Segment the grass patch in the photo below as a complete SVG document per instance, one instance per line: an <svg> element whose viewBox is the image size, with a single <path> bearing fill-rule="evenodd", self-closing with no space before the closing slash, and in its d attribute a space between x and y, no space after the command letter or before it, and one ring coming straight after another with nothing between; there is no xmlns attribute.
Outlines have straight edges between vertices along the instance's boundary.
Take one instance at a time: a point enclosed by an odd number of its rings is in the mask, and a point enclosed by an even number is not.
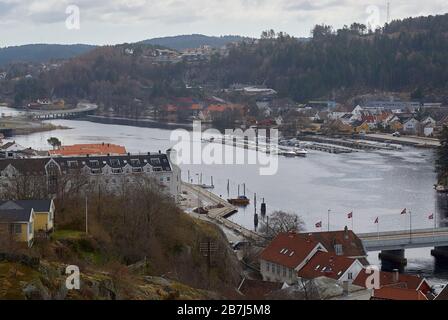
<svg viewBox="0 0 448 320"><path fill-rule="evenodd" d="M85 232L70 230L57 230L51 235L51 239L54 240L79 240L84 238L85 236Z"/></svg>

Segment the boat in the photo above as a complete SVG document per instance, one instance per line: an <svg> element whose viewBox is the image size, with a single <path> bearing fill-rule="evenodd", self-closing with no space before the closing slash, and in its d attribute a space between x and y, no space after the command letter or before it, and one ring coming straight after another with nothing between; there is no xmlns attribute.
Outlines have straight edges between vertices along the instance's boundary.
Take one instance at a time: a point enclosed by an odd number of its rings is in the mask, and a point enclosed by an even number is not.
<svg viewBox="0 0 448 320"><path fill-rule="evenodd" d="M284 151L280 153L282 154L281 155L285 156L286 157L295 157L297 156L296 152L292 151Z"/></svg>
<svg viewBox="0 0 448 320"><path fill-rule="evenodd" d="M438 193L448 193L448 187L440 184L439 185L435 185L434 188Z"/></svg>
<svg viewBox="0 0 448 320"><path fill-rule="evenodd" d="M249 205L250 201L246 196L239 196L238 198L230 199L228 199L228 202L233 205L238 206L245 206Z"/></svg>
<svg viewBox="0 0 448 320"><path fill-rule="evenodd" d="M297 156L302 157L306 157L308 155L308 151L305 149L301 148L297 148L293 151L295 152Z"/></svg>

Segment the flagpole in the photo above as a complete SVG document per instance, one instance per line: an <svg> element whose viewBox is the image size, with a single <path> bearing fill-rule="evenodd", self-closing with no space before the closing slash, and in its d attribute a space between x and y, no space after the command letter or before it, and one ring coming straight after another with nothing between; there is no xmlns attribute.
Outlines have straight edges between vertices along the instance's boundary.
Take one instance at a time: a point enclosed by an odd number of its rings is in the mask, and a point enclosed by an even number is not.
<svg viewBox="0 0 448 320"><path fill-rule="evenodd" d="M354 233L354 212L352 212L352 230Z"/></svg>
<svg viewBox="0 0 448 320"><path fill-rule="evenodd" d="M331 210L329 208L328 213L328 232L330 232L330 214Z"/></svg>
<svg viewBox="0 0 448 320"><path fill-rule="evenodd" d="M377 228L377 232L378 240L380 239L379 224L379 220L378 218Z"/></svg>
<svg viewBox="0 0 448 320"><path fill-rule="evenodd" d="M409 210L410 224L410 242L412 242L412 214L411 210Z"/></svg>

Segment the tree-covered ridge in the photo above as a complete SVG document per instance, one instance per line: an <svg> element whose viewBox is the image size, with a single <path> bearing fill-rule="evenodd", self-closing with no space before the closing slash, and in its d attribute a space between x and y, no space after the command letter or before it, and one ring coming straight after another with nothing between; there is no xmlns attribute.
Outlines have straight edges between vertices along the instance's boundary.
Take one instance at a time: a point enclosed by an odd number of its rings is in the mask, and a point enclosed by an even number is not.
<svg viewBox="0 0 448 320"><path fill-rule="evenodd" d="M5 84L4 92L13 92L17 105L44 96L54 96L67 99L88 99L110 109L119 114L138 116L146 106L158 105L173 97L198 96L204 94L197 88L218 89L226 88L234 83L263 84L275 89L281 97L291 98L299 102L314 98L331 98L350 97L359 93L368 93L376 90L410 92L417 92L419 97L429 93L447 98L448 80L448 15L412 18L401 21L396 21L376 30L370 30L364 25L357 23L335 30L331 26L319 25L312 30L312 38L304 41L281 32L265 31L259 40L247 40L231 46L227 54L214 53L206 59L191 63L182 59L175 63L157 62L159 47L142 43L100 47L65 63L59 68L33 78Z"/></svg>
<svg viewBox="0 0 448 320"><path fill-rule="evenodd" d="M283 33L265 32L257 44L244 44L233 49L229 56L214 62L210 74L218 75L223 86L236 82L265 84L275 89L283 96L287 96L299 100L330 94L335 90L350 89L376 89L392 91L413 90L418 87L432 89L447 89L448 75L448 15L443 16L412 18L401 21L395 21L381 29L370 31L363 24L356 24L336 30L324 25L316 26L312 32L312 41L302 42Z"/></svg>
<svg viewBox="0 0 448 320"><path fill-rule="evenodd" d="M29 45L17 46L2 48L0 48L0 65L4 65L16 62L46 62L55 59L68 59L85 53L96 48L94 46L79 44L73 45L39 44L33 44Z"/></svg>

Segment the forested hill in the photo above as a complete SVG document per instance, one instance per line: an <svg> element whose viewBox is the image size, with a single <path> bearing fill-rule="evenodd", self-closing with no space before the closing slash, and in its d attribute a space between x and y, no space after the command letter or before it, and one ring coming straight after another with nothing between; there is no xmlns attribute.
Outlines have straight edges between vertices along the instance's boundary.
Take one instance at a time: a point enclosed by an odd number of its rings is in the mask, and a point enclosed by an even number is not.
<svg viewBox="0 0 448 320"><path fill-rule="evenodd" d="M183 35L168 37L156 38L142 41L142 43L153 45L157 45L162 46L181 51L187 49L192 48L196 48L204 45L208 45L215 48L221 47L229 43L241 41L246 38L239 36L234 36L230 35L217 37L215 36L209 36L198 34L194 34L192 35Z"/></svg>
<svg viewBox="0 0 448 320"><path fill-rule="evenodd" d="M2 48L0 48L0 65L16 62L44 62L55 59L65 59L74 57L92 50L94 46L80 44L72 45L41 44L31 44L29 45L17 46Z"/></svg>
<svg viewBox="0 0 448 320"><path fill-rule="evenodd" d="M90 100L120 110L124 113L136 112L140 105L156 104L163 99L194 94L186 86L194 87L225 88L234 83L264 84L277 90L281 97L288 97L300 102L315 98L331 98L335 96L337 100L357 94L371 92L376 90L410 92L417 92L420 96L431 94L447 99L448 95L448 15L432 17L422 17L396 21L374 31L368 31L366 26L356 23L338 30L320 24L312 30L312 38L307 41L301 41L284 33L264 32L258 41L244 41L232 48L227 56L212 55L209 61L172 63L154 63L146 57L154 57L156 47L140 43L131 45L101 47L68 62L62 67L40 76L38 80L13 83L17 103L52 94L61 97ZM136 50L130 55L125 52L130 46Z"/></svg>
<svg viewBox="0 0 448 320"><path fill-rule="evenodd" d="M322 25L314 27L312 40L307 42L299 42L287 35L281 33L265 32L258 44L240 46L231 51L229 56L220 60L215 60L208 74L213 75L224 86L235 82L265 84L274 88L282 95L300 100L332 94L336 91L349 90L372 90L376 89L393 91L414 90L418 87L429 90L448 90L448 14L441 16L412 18L401 21L395 21L381 29L369 32L363 24L355 24L335 31L329 26Z"/></svg>

